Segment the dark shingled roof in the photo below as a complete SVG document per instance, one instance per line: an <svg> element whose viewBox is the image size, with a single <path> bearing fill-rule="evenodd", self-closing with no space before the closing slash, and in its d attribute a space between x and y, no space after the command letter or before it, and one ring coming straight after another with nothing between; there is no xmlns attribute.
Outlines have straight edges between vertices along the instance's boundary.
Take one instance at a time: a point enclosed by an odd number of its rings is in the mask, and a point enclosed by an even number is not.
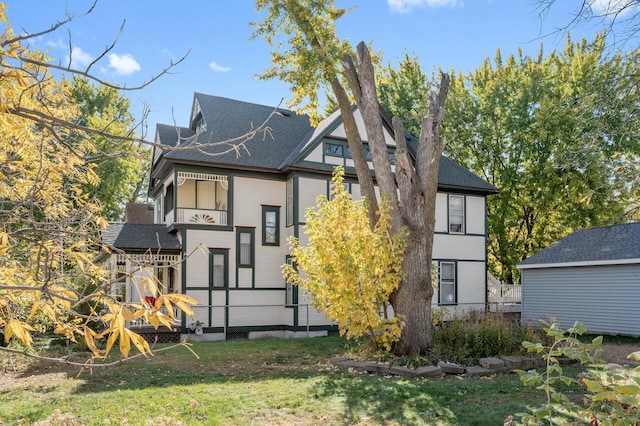
<svg viewBox="0 0 640 426"><path fill-rule="evenodd" d="M167 232L167 226L163 224L118 223L111 223L107 228L102 231L102 240L104 244L125 250L144 251L148 250L155 251L159 250L168 251L178 251L181 247L178 239L175 234Z"/></svg>
<svg viewBox="0 0 640 426"><path fill-rule="evenodd" d="M301 149L308 144L320 143L325 134L336 127L341 119L336 112L323 121L314 129L310 124L308 116L282 109L274 114L275 108L214 96L196 93L193 98L198 102L207 130L197 137L200 143L230 140L254 129L262 124L272 115L267 124L268 132L258 135L247 143L248 152L231 152L220 155L211 155L196 149L166 151L163 156L171 161L183 161L235 169L257 169L268 171L282 172L291 169L326 172L331 173L334 166L303 160ZM488 194L497 193L498 189L453 161L443 156L439 167L439 188L445 190ZM180 146L193 145L194 130L158 124L157 133L162 144L175 147L180 138ZM206 148L207 153L227 149L224 145L216 148ZM409 138L409 144L416 144L415 138Z"/></svg>
<svg viewBox="0 0 640 426"><path fill-rule="evenodd" d="M283 109L255 104L214 96L196 93L195 98L200 106L207 131L197 137L200 143L212 143L234 139L253 131L261 125L272 115L266 124L267 131L256 135L246 143L248 151L241 151L239 154L233 151L220 155L209 155L196 149L170 151L164 154L167 159L204 162L214 165L218 164L240 168L255 168L277 170L289 155L312 130L308 117ZM159 125L158 130L161 143L174 146L179 137L175 126ZM228 150L231 145L222 145L217 147L207 148L205 152L212 153ZM180 128L180 137L193 136L194 130ZM195 142L190 141L180 145L184 146Z"/></svg>
<svg viewBox="0 0 640 426"><path fill-rule="evenodd" d="M640 264L640 222L619 225L584 229L579 230L539 252L520 263L518 267L527 267L533 265L556 264L582 262L605 262L626 261L638 259Z"/></svg>

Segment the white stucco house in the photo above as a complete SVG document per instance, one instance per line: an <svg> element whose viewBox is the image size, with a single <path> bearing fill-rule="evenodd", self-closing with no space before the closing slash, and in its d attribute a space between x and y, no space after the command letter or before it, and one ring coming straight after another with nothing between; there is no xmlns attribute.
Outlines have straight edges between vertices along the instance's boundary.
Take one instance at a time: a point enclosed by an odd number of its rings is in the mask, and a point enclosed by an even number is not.
<svg viewBox="0 0 640 426"><path fill-rule="evenodd" d="M190 333L196 328L201 339L222 339L237 336L290 336L328 333L336 328L324 316L307 306L309 300L302 291L285 283L280 267L289 260L288 236L296 236L305 242L304 224L306 208L315 206L318 194L327 195L334 165L346 166L345 183L355 198L361 197L339 112L335 113L313 128L307 116L278 108L267 124L269 131L247 142L245 151L216 154L225 146L192 148L200 142L225 141L246 133L266 120L275 111L273 107L195 93L188 127L157 125L155 142L166 149L155 148L150 176L149 196L154 200L154 224L113 224L104 232L104 241L150 264L165 284L163 290L185 293L200 301L196 311L196 323L185 317L176 327L176 333ZM457 309L484 308L487 296L486 267L486 197L497 192L496 188L444 156L440 165L435 243L433 257L439 271L439 288L431 303ZM131 270L135 263L124 254L110 256L113 275ZM122 280L113 291L125 298L136 297L131 288L134 276ZM394 153L395 145L389 119L383 112L389 153ZM359 113L355 110L362 135L366 134Z"/></svg>
<svg viewBox="0 0 640 426"><path fill-rule="evenodd" d="M587 326L589 333L640 336L640 223L628 223L619 225L579 230L528 258L517 266L522 272L522 319L525 323L536 324L540 318L552 319L565 329L572 326L577 321Z"/></svg>

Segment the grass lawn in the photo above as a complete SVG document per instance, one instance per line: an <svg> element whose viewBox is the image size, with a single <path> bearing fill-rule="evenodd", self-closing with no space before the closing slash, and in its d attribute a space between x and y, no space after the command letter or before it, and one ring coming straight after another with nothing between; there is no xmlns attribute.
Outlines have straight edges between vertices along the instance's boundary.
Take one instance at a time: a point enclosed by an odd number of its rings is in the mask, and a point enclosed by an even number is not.
<svg viewBox="0 0 640 426"><path fill-rule="evenodd" d="M72 415L79 423L50 422L45 424L129 425L198 425L317 425L501 425L507 416L526 411L529 405L542 405L543 393L522 386L516 374L502 374L489 378L453 378L434 380L385 377L338 371L331 366L329 359L348 350L346 341L338 337L327 338L253 341L239 340L193 344L199 360L183 348L162 352L149 360L137 359L113 367L78 373L79 369L57 364L31 364L14 375L4 354L0 360L0 424L28 424L50 417L56 408L62 413L57 416ZM574 395L578 400L580 391L575 389Z"/></svg>

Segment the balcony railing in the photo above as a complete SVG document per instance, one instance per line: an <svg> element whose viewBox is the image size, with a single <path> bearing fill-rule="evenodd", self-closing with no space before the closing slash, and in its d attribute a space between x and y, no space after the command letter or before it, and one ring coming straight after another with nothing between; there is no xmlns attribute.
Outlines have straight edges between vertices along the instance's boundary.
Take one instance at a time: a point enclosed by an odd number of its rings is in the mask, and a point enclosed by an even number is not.
<svg viewBox="0 0 640 426"><path fill-rule="evenodd" d="M177 223L186 223L224 226L228 225L227 216L227 210L221 210L195 209L189 208L177 208Z"/></svg>

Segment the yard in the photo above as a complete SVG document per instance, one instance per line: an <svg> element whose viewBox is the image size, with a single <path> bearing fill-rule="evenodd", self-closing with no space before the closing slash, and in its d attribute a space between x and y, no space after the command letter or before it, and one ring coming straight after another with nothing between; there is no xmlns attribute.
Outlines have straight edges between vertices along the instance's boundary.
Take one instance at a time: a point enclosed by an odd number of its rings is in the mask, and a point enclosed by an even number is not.
<svg viewBox="0 0 640 426"><path fill-rule="evenodd" d="M30 364L20 357L12 357L18 372L14 374L6 354L0 356L0 424L33 424L36 420L49 418L48 424L75 424L98 425L112 424L151 425L231 424L286 425L293 424L356 425L494 425L501 424L507 416L526 411L528 406L541 404L544 396L538 391L523 387L516 374L500 374L491 378L407 379L375 376L337 371L329 362L330 358L348 350L348 343L341 337L310 339L246 341L242 340L194 344L193 348L201 358L196 358L184 348L163 352L148 360L136 359L113 368L86 370L79 374L79 369L59 364ZM623 362L627 353L639 349L636 340L633 345L613 345L610 353L618 357L613 361ZM567 391L578 400L581 394L579 389Z"/></svg>

